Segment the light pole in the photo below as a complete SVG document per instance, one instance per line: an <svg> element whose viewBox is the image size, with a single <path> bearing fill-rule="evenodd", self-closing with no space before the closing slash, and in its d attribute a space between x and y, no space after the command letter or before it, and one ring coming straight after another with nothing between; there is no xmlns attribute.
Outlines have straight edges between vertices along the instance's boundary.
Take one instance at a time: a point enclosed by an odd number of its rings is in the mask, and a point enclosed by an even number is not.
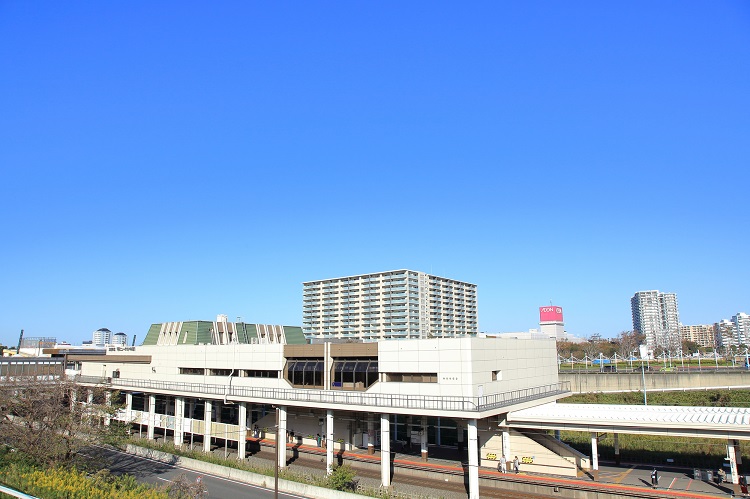
<svg viewBox="0 0 750 499"><path fill-rule="evenodd" d="M642 360L641 364L642 370L643 391L644 397L644 406L648 405L647 404L647 392L645 378L645 368Z"/></svg>
<svg viewBox="0 0 750 499"><path fill-rule="evenodd" d="M277 405L275 416L275 427L276 433L275 444L276 454L274 472L274 499L278 499L278 485L280 450L280 443L279 420L279 408Z"/></svg>

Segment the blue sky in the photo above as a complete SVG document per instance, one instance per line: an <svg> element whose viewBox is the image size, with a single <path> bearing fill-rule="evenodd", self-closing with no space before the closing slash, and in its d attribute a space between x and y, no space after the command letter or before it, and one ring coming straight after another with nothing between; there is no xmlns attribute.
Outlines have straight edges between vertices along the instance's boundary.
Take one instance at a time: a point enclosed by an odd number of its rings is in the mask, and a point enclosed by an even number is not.
<svg viewBox="0 0 750 499"><path fill-rule="evenodd" d="M711 323L749 309L750 3L742 1L502 2L0 2L0 7L0 342L15 345L19 332L79 343L101 326L143 338L150 323L177 320L213 319L218 312L258 323L301 324L302 281L403 268L419 270L477 284L481 331L522 331L536 326L539 307L551 302L564 308L567 330L573 334L613 336L632 326L628 299L638 290L655 289L677 293L683 324Z"/></svg>

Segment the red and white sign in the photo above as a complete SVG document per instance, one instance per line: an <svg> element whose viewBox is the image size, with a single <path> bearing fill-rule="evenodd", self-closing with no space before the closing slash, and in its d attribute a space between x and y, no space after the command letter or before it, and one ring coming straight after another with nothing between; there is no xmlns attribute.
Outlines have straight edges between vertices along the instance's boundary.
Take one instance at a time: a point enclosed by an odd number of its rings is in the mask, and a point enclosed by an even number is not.
<svg viewBox="0 0 750 499"><path fill-rule="evenodd" d="M539 307L540 318L540 322L563 322L563 315L561 307L553 306L547 306L543 307Z"/></svg>

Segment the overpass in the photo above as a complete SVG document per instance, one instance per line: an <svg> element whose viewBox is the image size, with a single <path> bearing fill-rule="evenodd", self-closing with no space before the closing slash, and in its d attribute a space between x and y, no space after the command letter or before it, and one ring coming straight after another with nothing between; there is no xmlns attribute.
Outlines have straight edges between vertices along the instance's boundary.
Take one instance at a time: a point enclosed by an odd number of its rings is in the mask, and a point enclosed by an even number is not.
<svg viewBox="0 0 750 499"><path fill-rule="evenodd" d="M644 384L647 391L670 391L724 389L750 389L750 371L743 369L705 369L699 369L679 370L671 372L657 371L647 371L643 372L639 369L628 372L583 372L560 371L558 376L561 382L569 382L572 393L613 392L644 391Z"/></svg>
<svg viewBox="0 0 750 499"><path fill-rule="evenodd" d="M589 432L591 436L592 456L591 464L595 477L598 471L598 454L597 445L599 433L613 433L616 458L619 462L619 444L617 436L621 433L648 435L661 435L692 438L701 437L726 439L733 483L736 487L739 483L737 464L743 463L739 451L739 440L750 440L750 408L624 405L547 403L507 413L506 426L516 429L563 430Z"/></svg>

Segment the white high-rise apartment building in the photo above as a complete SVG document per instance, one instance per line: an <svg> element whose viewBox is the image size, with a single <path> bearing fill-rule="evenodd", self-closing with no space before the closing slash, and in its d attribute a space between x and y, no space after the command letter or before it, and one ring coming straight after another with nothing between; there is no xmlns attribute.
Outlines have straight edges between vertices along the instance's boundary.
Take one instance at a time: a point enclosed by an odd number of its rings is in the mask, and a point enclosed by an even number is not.
<svg viewBox="0 0 750 499"><path fill-rule="evenodd" d="M477 306L476 285L404 269L385 272L303 282L303 330L308 339L335 338L364 340L446 337L457 337L477 333Z"/></svg>
<svg viewBox="0 0 750 499"><path fill-rule="evenodd" d="M678 350L681 345L679 329L679 318L676 294L672 293L662 293L657 290L637 292L631 299L631 307L634 330L645 335L647 348L652 349L659 347L674 351Z"/></svg>
<svg viewBox="0 0 750 499"><path fill-rule="evenodd" d="M110 330L106 328L101 328L93 332L92 337L92 344L96 346L101 346L110 345L112 338L112 334Z"/></svg>
<svg viewBox="0 0 750 499"><path fill-rule="evenodd" d="M734 322L724 319L719 322L714 324L716 347L735 347L739 345L737 338L737 334Z"/></svg>
<svg viewBox="0 0 750 499"><path fill-rule="evenodd" d="M750 315L741 312L731 317L731 320L734 325L734 332L738 345L750 346Z"/></svg>

